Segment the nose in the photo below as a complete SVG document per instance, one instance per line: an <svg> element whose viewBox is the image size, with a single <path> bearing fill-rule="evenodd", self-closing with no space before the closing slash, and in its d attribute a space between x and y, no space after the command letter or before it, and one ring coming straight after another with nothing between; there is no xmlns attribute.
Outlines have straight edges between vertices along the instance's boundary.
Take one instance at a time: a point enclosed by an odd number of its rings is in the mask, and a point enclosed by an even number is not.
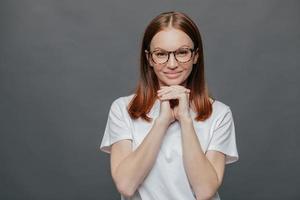
<svg viewBox="0 0 300 200"><path fill-rule="evenodd" d="M167 65L169 68L176 68L178 64L176 59L175 58L174 54L172 53L170 53L169 59Z"/></svg>

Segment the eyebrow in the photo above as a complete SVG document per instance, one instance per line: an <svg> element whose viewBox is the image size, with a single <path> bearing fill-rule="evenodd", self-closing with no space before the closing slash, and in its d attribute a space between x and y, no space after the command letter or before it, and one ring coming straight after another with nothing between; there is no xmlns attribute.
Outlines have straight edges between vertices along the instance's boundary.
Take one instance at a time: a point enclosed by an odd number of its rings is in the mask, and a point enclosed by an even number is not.
<svg viewBox="0 0 300 200"><path fill-rule="evenodd" d="M164 49L159 47L156 47L156 49L155 47L153 51L157 50L161 50L168 51ZM183 45L178 48L176 50L181 48L184 47L193 48L188 45Z"/></svg>

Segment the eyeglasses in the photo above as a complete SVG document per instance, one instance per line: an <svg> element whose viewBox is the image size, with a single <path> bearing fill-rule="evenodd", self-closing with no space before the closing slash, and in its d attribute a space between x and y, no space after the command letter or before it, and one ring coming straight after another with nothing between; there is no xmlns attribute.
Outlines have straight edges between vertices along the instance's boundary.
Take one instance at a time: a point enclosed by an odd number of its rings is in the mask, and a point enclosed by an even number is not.
<svg viewBox="0 0 300 200"><path fill-rule="evenodd" d="M190 61L193 55L193 53L195 50L191 48L180 48L174 51L168 51L160 49L159 50L149 51L145 50L146 54L150 54L152 61L157 64L164 64L168 62L171 53L173 54L177 62L181 63L185 63Z"/></svg>

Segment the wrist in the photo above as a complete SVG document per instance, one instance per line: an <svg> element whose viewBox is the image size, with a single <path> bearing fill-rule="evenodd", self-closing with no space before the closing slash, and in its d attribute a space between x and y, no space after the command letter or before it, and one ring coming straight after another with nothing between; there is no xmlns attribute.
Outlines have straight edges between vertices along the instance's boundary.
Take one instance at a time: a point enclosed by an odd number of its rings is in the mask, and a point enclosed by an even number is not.
<svg viewBox="0 0 300 200"><path fill-rule="evenodd" d="M169 124L168 122L158 117L158 118L155 119L155 124L156 124L164 128L168 128Z"/></svg>
<svg viewBox="0 0 300 200"><path fill-rule="evenodd" d="M188 123L192 123L192 121L193 121L191 116L183 116L182 118L181 116L179 120L180 124L181 124L186 123L184 124Z"/></svg>

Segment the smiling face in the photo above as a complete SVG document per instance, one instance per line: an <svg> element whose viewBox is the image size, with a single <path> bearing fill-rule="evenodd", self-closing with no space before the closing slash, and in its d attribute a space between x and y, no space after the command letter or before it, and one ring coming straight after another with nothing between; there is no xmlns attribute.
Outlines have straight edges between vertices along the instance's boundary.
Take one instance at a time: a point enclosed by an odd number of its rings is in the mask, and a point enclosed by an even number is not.
<svg viewBox="0 0 300 200"><path fill-rule="evenodd" d="M161 86L181 85L185 86L187 78L188 78L192 70L193 64L196 64L198 56L198 54L192 53L192 58L188 62L182 63L179 62L175 59L174 54L171 53L169 56L169 60L164 64L160 64L154 63L150 56L146 56L151 67L153 67L155 73L158 79L160 87ZM188 48L194 48L193 42L187 34L180 30L173 28L167 28L155 34L151 41L150 46L150 52L159 50L170 51L175 51L179 49Z"/></svg>

